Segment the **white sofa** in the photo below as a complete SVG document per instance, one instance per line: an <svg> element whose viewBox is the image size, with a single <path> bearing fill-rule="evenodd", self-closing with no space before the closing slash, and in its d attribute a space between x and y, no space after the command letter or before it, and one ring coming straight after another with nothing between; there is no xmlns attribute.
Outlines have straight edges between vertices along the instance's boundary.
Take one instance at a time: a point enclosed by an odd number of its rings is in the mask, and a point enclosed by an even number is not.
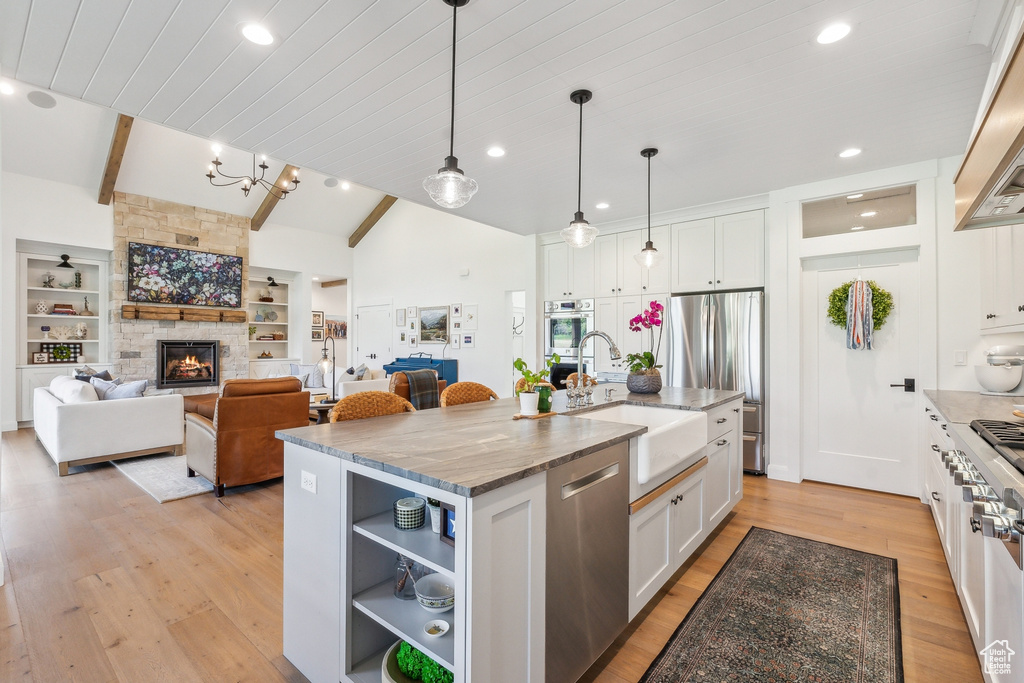
<svg viewBox="0 0 1024 683"><path fill-rule="evenodd" d="M69 466L87 464L167 451L179 451L184 439L184 412L182 395L174 394L65 404L45 386L34 389L33 401L34 427L38 439L56 463L61 477L67 475Z"/></svg>
<svg viewBox="0 0 1024 683"><path fill-rule="evenodd" d="M389 384L390 380L387 376L386 371L382 370L367 370L363 379L357 380L353 376L343 372L338 375L339 379L336 385L336 394L339 399L355 393L374 390L379 391L389 391Z"/></svg>

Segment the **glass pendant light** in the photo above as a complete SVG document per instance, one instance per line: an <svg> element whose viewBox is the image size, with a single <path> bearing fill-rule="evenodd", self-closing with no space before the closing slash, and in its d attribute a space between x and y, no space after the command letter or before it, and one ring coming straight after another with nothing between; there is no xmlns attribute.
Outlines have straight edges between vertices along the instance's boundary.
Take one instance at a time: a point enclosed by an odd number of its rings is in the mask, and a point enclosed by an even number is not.
<svg viewBox="0 0 1024 683"><path fill-rule="evenodd" d="M648 161L648 237L645 246L642 251L634 256L635 259L640 266L649 269L661 263L663 256L654 246L651 237L651 158L658 153L658 149L654 148L646 148L641 151L641 156L645 157Z"/></svg>
<svg viewBox="0 0 1024 683"><path fill-rule="evenodd" d="M579 143L578 178L578 206L573 220L567 228L561 230L560 235L569 246L576 248L582 248L591 244L599 233L598 229L590 225L585 219L581 207L582 159L582 116L583 104L592 100L592 92L588 90L577 90L570 94L570 100L574 103L579 105L580 111Z"/></svg>
<svg viewBox="0 0 1024 683"><path fill-rule="evenodd" d="M435 203L444 208L458 208L467 204L478 189L478 184L473 179L466 177L462 170L458 168L458 160L454 155L455 96L456 84L455 76L456 58L456 31L457 9L468 4L469 0L442 0L453 8L452 72L450 146L449 156L446 157L444 166L435 174L424 179L423 186Z"/></svg>

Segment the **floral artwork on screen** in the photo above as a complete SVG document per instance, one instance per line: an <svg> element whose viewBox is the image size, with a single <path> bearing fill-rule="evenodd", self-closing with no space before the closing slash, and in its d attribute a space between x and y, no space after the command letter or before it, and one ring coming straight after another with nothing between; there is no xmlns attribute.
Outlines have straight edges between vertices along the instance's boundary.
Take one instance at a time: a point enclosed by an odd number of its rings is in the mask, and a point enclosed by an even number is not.
<svg viewBox="0 0 1024 683"><path fill-rule="evenodd" d="M242 257L137 243L129 243L128 256L128 297L129 301L201 306L240 307L242 302Z"/></svg>

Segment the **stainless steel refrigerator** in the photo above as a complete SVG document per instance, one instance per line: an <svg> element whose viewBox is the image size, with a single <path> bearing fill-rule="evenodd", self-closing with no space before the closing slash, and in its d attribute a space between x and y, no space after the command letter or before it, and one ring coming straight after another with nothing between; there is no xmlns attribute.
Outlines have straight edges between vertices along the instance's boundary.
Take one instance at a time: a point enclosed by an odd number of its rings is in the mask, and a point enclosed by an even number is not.
<svg viewBox="0 0 1024 683"><path fill-rule="evenodd" d="M760 290L736 291L672 296L667 313L668 329L667 386L706 388L741 391L745 393L743 412L743 470L764 474L766 463L764 345L764 292Z"/></svg>

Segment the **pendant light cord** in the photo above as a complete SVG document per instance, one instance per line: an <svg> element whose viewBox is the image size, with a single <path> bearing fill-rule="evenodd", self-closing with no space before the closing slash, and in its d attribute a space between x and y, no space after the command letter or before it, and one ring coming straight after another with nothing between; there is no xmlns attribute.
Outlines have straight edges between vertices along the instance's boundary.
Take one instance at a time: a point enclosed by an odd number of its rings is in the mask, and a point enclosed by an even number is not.
<svg viewBox="0 0 1024 683"><path fill-rule="evenodd" d="M648 164L648 238L647 242L651 243L651 156L647 156Z"/></svg>
<svg viewBox="0 0 1024 683"><path fill-rule="evenodd" d="M577 213L581 213L581 199L582 177L582 114L584 101L583 103L582 98L579 104L580 115L579 130L579 143L578 166L578 202Z"/></svg>
<svg viewBox="0 0 1024 683"><path fill-rule="evenodd" d="M451 78L452 82L451 93L451 110L450 133L450 149L449 156L454 157L454 129L456 77L455 73L456 65L457 23L457 11L458 7L457 3L453 3L453 32L452 61Z"/></svg>

